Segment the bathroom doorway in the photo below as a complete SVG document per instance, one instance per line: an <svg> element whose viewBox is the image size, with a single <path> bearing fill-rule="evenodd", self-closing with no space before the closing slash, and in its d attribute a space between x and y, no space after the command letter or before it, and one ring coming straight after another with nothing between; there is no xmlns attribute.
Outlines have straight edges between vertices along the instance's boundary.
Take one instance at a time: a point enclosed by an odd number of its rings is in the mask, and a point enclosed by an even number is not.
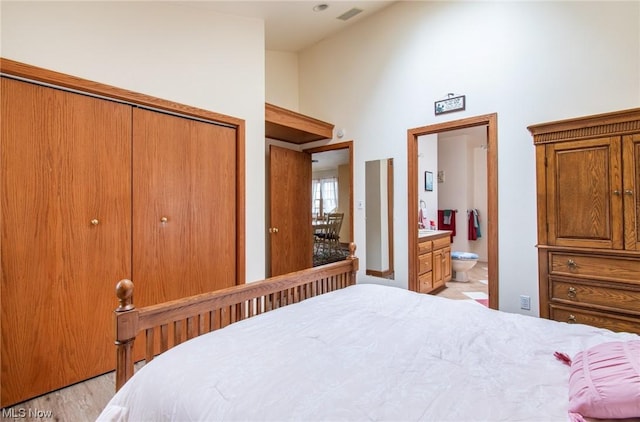
<svg viewBox="0 0 640 422"><path fill-rule="evenodd" d="M409 276L409 290L417 290L417 267L418 245L417 239L418 221L418 211L420 180L418 160L418 138L425 135L443 134L453 131L460 131L466 129L486 128L486 178L487 208L483 235L487 240L487 254L489 307L497 310L499 306L498 295L498 240L497 217L498 210L497 203L497 113L415 128L408 130L408 214L409 234L408 238Z"/></svg>

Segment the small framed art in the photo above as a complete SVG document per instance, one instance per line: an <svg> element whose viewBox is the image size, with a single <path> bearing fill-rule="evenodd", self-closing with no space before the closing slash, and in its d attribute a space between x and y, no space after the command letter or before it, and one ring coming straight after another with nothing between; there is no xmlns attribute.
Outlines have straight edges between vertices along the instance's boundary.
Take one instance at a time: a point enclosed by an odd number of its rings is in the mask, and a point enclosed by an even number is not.
<svg viewBox="0 0 640 422"><path fill-rule="evenodd" d="M433 191L433 173L429 171L425 171L425 191Z"/></svg>
<svg viewBox="0 0 640 422"><path fill-rule="evenodd" d="M451 112L465 110L466 104L465 105L466 100L465 95L461 95L463 96L452 97L442 100L434 102L434 111L435 115L438 115Z"/></svg>

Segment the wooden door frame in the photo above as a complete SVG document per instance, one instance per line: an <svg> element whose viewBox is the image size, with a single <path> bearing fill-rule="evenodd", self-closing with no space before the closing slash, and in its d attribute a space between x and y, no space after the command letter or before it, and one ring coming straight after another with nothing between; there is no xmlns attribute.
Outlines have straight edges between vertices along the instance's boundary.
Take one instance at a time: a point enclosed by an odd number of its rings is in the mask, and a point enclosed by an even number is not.
<svg viewBox="0 0 640 422"><path fill-rule="evenodd" d="M353 167L354 167L353 160L353 140L339 143L331 144L305 149L303 151L311 154L335 150L348 149L349 159L349 169L350 173L349 188L350 195L349 202L349 211L350 215L349 234L352 243L354 240L354 228L353 183L354 176Z"/></svg>
<svg viewBox="0 0 640 422"><path fill-rule="evenodd" d="M416 233L418 225L418 140L420 136L480 126L487 126L487 214L488 283L489 307L493 309L499 309L498 232L498 169L497 138L497 112L463 119L435 124L409 129L407 135L408 169L408 274L409 290L417 291L418 283L417 265L418 257L418 237Z"/></svg>

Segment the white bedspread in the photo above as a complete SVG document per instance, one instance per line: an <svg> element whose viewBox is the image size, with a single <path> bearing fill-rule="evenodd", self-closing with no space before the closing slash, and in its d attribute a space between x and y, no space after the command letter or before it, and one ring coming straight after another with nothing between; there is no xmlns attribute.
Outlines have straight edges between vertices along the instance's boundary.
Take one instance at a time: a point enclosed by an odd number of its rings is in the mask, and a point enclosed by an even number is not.
<svg viewBox="0 0 640 422"><path fill-rule="evenodd" d="M555 359L553 353L558 350L572 356L583 348L607 341L639 337L631 334L612 332L582 325L572 325L531 317L494 311L476 304L414 293L402 289L363 284L320 296L243 321L187 342L158 357L139 371L112 399L98 420L128 421L362 421L567 421L569 368Z"/></svg>

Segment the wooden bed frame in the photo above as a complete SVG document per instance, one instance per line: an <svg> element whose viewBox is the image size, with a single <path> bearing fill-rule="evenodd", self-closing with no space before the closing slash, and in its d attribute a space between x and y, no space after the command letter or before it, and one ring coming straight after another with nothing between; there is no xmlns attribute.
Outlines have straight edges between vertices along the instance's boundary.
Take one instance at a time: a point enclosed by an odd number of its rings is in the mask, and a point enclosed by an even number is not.
<svg viewBox="0 0 640 422"><path fill-rule="evenodd" d="M144 363L149 362L157 355L182 342L241 320L319 295L355 284L358 267L358 259L355 255L356 244L350 243L350 255L345 260L299 271L259 281L140 308L134 308L133 301L134 286L131 280L124 279L117 283L116 289L119 305L114 313L115 325L116 363L116 390L117 392L134 373L134 341L139 334L145 338ZM159 339L154 335L159 332Z"/></svg>

